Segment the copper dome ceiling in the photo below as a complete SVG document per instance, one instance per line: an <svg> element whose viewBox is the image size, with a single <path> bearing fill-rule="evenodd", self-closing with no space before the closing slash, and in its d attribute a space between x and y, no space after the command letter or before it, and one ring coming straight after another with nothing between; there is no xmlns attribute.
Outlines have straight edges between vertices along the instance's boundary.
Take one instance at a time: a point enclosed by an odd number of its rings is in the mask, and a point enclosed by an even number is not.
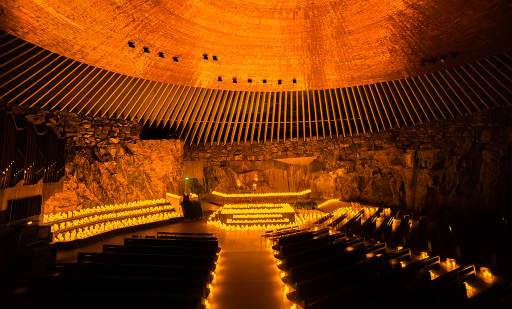
<svg viewBox="0 0 512 309"><path fill-rule="evenodd" d="M295 0L220 0L118 1L5 0L0 3L0 24L2 29L22 39L58 54L94 66L125 75L178 85L234 90L263 91L322 89L358 85L402 78L439 70L507 50L512 47L512 9L510 1L452 0L369 0L365 1ZM455 58L444 59L451 54L459 55Z"/></svg>

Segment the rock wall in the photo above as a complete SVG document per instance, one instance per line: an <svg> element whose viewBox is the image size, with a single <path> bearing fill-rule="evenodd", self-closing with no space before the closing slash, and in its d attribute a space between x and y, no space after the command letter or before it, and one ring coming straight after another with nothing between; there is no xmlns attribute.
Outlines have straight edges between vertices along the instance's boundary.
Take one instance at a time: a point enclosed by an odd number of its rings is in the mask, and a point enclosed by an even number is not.
<svg viewBox="0 0 512 309"><path fill-rule="evenodd" d="M34 124L44 124L52 129L59 137L67 140L67 149L73 152L73 147L104 147L108 144L125 143L134 143L139 140L142 129L140 123L133 121L118 119L112 119L79 115L74 113L55 111L45 111L41 110L36 113L27 114L24 110L18 112L25 114L25 118Z"/></svg>
<svg viewBox="0 0 512 309"><path fill-rule="evenodd" d="M209 190L246 192L251 191L295 191L310 187L317 196L391 206L405 207L425 213L434 212L441 209L461 209L479 212L510 212L512 201L512 108L504 108L474 114L463 118L438 121L425 126L397 129L366 136L322 140L292 141L276 144L259 144L189 147L185 151L185 160L201 160L207 163L205 177Z"/></svg>
<svg viewBox="0 0 512 309"><path fill-rule="evenodd" d="M61 180L63 189L53 195L43 203L43 213L73 210L79 208L149 199L164 198L166 192L183 192L183 142L176 140L139 140L142 128L138 122L124 120L88 117L71 113L54 111L39 111L35 113L30 113L20 110L27 120L35 124L44 124L54 130L59 137L66 139L66 159L65 176Z"/></svg>
<svg viewBox="0 0 512 309"><path fill-rule="evenodd" d="M132 144L118 143L107 144L101 147L88 148L88 147L77 148L67 154L66 163L66 171L63 182L63 191L54 195L43 205L45 213L72 210L83 207L89 207L140 200L164 198L167 191L177 193L182 191L183 175L182 168L183 142L176 140L139 140Z"/></svg>

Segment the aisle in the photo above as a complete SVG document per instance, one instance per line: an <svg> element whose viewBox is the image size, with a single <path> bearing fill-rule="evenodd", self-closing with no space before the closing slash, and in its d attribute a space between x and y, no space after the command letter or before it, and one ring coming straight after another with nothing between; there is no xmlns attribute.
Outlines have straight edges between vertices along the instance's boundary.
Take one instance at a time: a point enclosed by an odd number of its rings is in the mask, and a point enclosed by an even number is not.
<svg viewBox="0 0 512 309"><path fill-rule="evenodd" d="M156 231L179 232L204 232L215 233L219 240L219 245L222 249L221 256L216 273L217 277L213 285L213 293L208 299L211 309L251 309L255 308L288 309L293 304L287 300L283 292L284 286L281 282L280 275L270 249L266 248L264 239L260 236L262 232L227 232L208 225L203 222L186 222L159 226L103 236L95 241L70 248L59 250L57 254L58 262L71 262L75 260L78 252L101 252L103 244L122 244L124 238L137 234L144 235L156 235Z"/></svg>
<svg viewBox="0 0 512 309"><path fill-rule="evenodd" d="M214 285L213 294L210 301L212 309L229 309L242 308L246 309L259 308L290 308L291 304L285 297L283 292L284 286L281 282L280 277L280 273L277 268L273 257L271 251L265 247L264 239L260 238L260 233L256 232L226 232L226 236L223 243L223 251L219 265L217 280Z"/></svg>

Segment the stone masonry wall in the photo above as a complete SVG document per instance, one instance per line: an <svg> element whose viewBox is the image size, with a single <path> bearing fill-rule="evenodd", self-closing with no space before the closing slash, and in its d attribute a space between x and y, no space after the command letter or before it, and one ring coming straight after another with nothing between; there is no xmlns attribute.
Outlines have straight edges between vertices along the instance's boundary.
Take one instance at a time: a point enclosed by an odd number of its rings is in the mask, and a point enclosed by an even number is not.
<svg viewBox="0 0 512 309"><path fill-rule="evenodd" d="M102 147L108 144L127 143L134 143L139 140L142 129L140 123L134 121L85 116L67 112L53 111L45 111L41 110L35 113L26 114L25 118L34 124L44 124L49 127L61 138L66 138L66 148L72 151L73 147L93 147L97 146Z"/></svg>
<svg viewBox="0 0 512 309"><path fill-rule="evenodd" d="M193 147L187 146L184 160L201 160L206 162L205 175L209 190L262 191L293 191L311 188L316 196L392 206L405 207L426 213L449 208L470 210L477 212L510 212L512 199L512 108L505 108L475 114L462 118L433 122L428 125L390 130L372 135L322 140L290 141L272 144L221 145Z"/></svg>

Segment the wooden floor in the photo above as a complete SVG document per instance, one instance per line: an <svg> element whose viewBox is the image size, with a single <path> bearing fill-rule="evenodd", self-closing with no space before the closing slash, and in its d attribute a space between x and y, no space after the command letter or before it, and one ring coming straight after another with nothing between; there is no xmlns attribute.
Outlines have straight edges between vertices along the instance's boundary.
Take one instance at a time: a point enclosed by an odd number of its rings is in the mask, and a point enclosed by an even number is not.
<svg viewBox="0 0 512 309"><path fill-rule="evenodd" d="M141 228L127 232L105 235L86 243L74 245L72 247L59 249L57 256L58 261L65 262L71 262L75 260L78 252L101 252L103 244L122 244L124 238L135 234L148 235L156 235L156 231L179 232L206 232L215 233L219 240L219 245L222 250L219 264L216 272L217 278L213 285L213 292L208 299L212 309L245 309L268 308L275 309L290 308L293 304L287 300L284 294L284 286L280 280L280 274L270 249L266 247L264 239L260 236L262 232L227 232L202 222L185 222L156 226L149 228Z"/></svg>

